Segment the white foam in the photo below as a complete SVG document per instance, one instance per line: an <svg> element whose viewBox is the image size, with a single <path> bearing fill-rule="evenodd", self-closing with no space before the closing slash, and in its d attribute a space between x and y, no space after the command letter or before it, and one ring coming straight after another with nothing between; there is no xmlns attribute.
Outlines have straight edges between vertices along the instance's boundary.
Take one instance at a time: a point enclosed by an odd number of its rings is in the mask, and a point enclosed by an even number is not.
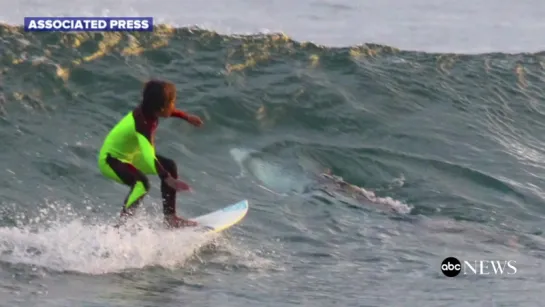
<svg viewBox="0 0 545 307"><path fill-rule="evenodd" d="M84 222L80 219L73 219L67 223L60 221L14 227L0 227L0 261L33 265L59 271L73 271L90 274L101 274L151 266L160 266L170 268L180 266L193 255L196 250L211 240L214 236L198 234L188 231L170 231L160 227L156 223L137 219L127 229L119 230L106 223L90 224Z"/></svg>
<svg viewBox="0 0 545 307"><path fill-rule="evenodd" d="M364 197L374 204L384 206L398 213L406 214L410 213L412 208L408 205L398 200L396 200L390 197L382 197L376 196L373 191L369 191L363 188L358 187Z"/></svg>

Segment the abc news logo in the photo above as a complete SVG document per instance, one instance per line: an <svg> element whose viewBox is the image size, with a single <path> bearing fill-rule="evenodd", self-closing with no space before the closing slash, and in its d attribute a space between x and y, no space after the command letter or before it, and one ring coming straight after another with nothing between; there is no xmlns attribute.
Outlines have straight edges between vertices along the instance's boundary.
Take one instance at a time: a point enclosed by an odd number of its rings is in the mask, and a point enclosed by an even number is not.
<svg viewBox="0 0 545 307"><path fill-rule="evenodd" d="M456 257L448 257L441 262L441 270L444 275L448 277L455 277L462 273L465 275L513 275L517 273L516 261L512 260L474 260L461 262Z"/></svg>

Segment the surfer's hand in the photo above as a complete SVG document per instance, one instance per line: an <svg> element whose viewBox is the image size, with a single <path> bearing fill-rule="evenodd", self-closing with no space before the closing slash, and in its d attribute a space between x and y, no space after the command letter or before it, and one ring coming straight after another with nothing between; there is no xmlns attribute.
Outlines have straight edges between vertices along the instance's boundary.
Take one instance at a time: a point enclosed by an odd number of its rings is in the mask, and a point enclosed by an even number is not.
<svg viewBox="0 0 545 307"><path fill-rule="evenodd" d="M166 184L168 185L172 188L178 191L190 191L192 190L190 186L186 183L180 180L178 180L172 177L167 177L169 178L165 179Z"/></svg>
<svg viewBox="0 0 545 307"><path fill-rule="evenodd" d="M198 127L202 125L203 123L203 122L198 116L192 115L188 115L187 120L187 121L193 125Z"/></svg>

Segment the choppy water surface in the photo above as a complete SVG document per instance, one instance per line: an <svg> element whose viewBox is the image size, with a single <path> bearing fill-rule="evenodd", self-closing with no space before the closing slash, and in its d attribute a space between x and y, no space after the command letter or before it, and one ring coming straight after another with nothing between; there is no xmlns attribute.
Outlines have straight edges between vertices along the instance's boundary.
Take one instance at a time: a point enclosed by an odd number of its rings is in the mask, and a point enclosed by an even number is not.
<svg viewBox="0 0 545 307"><path fill-rule="evenodd" d="M16 27L4 25L1 30L0 121L0 184L0 301L6 306L212 306L287 306L296 305L329 306L538 306L542 298L543 204L543 142L545 133L543 101L544 53L507 54L502 52L473 55L415 52L393 45L368 45L348 47L324 47L278 34L239 36L186 28L160 28L155 34L29 34ZM163 120L157 135L158 151L176 160L183 178L191 182L195 194L179 194L178 211L192 217L242 199L249 199L251 208L244 222L215 238L161 230L158 179L133 232L120 233L111 228L127 189L102 178L96 168L96 154L106 133L139 99L142 83L151 76L169 79L179 85L179 107L201 116L207 124L197 129L177 119ZM518 272L515 276L461 277L449 280L438 270L442 259L452 255L464 259L516 259ZM327 169L362 189L368 201L358 201L348 194L328 193L317 188L316 175Z"/></svg>

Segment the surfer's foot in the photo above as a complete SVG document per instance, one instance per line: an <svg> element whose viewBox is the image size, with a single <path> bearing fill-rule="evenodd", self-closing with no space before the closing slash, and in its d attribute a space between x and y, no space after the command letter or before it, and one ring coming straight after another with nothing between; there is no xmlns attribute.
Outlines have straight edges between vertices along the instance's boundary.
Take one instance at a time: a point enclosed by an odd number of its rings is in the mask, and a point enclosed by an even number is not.
<svg viewBox="0 0 545 307"><path fill-rule="evenodd" d="M119 217L118 222L114 227L115 228L119 228L119 227L124 225L127 221L133 214L133 213L134 212L123 209L120 213Z"/></svg>
<svg viewBox="0 0 545 307"><path fill-rule="evenodd" d="M197 226L197 222L185 219L182 218L175 215L168 215L170 216L165 216L165 224L169 227L176 228L180 228L190 226Z"/></svg>

